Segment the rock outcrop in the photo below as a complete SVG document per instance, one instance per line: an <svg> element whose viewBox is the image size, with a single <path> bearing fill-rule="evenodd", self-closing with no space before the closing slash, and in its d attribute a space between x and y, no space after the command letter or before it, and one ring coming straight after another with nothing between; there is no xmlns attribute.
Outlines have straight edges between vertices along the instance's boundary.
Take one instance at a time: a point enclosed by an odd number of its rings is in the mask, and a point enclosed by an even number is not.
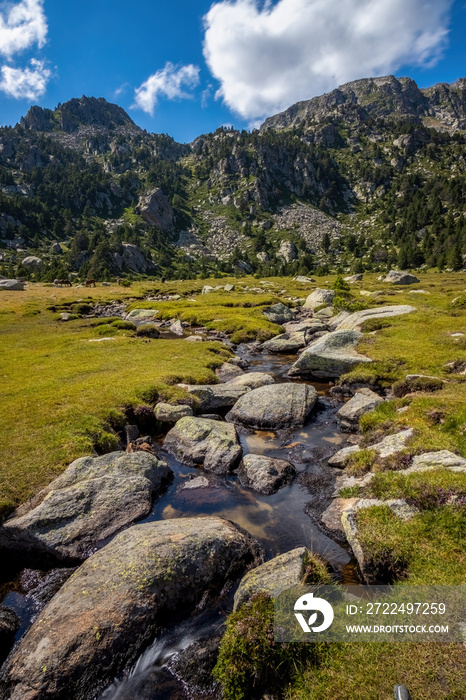
<svg viewBox="0 0 466 700"><path fill-rule="evenodd" d="M167 623L172 623L174 618L189 614L206 593L219 592L228 581L232 581L249 567L259 564L262 558L261 548L253 538L230 522L216 517L207 517L153 522L133 527L120 534L108 545L88 559L64 585L42 612L2 669L0 684L0 696L14 700L43 700L52 696L56 700L69 700L71 691L74 700L88 700L95 697L130 664L134 662L141 651Z"/></svg>
<svg viewBox="0 0 466 700"><path fill-rule="evenodd" d="M125 267L134 272L139 273L146 273L154 270L156 267L152 261L148 259L141 249L136 245L128 243L122 243L122 253L114 253L114 261L117 268L121 270Z"/></svg>
<svg viewBox="0 0 466 700"><path fill-rule="evenodd" d="M144 221L151 226L156 227L163 231L169 232L173 230L174 216L173 209L164 193L158 188L146 193L139 199L138 212Z"/></svg>

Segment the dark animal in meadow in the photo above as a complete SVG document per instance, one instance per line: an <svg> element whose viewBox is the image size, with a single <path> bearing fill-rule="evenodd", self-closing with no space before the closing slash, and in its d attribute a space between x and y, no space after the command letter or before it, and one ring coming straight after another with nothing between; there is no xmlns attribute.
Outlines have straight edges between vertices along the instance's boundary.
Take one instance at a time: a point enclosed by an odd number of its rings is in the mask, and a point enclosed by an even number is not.
<svg viewBox="0 0 466 700"><path fill-rule="evenodd" d="M72 284L70 280L66 279L55 279L54 281L54 285L57 286L68 286L72 287Z"/></svg>
<svg viewBox="0 0 466 700"><path fill-rule="evenodd" d="M85 286L88 287L92 287L90 286L96 287L96 280L94 279L87 279L85 282Z"/></svg>

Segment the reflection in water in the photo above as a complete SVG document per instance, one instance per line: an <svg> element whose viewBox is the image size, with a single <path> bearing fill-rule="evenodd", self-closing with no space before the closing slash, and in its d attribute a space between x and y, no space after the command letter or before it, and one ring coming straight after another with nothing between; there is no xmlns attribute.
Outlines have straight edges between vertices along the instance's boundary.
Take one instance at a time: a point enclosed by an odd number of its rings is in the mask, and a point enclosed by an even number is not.
<svg viewBox="0 0 466 700"><path fill-rule="evenodd" d="M298 546L306 546L324 557L338 570L342 571L350 560L348 552L322 533L305 513L305 508L314 497L296 481L272 496L262 495L243 487L235 475L217 478L213 485L206 488L183 490L182 486L186 479L195 477L204 472L200 469L192 469L180 464L173 456L163 453L163 457L169 464L175 475L174 481L165 494L156 504L148 520L214 515L226 518L238 524L260 540L269 557L289 550ZM302 428L278 432L238 429L239 437L244 454L262 454L267 456L291 461L299 473L307 472L315 475L314 483L319 484L319 473L326 471L327 482L322 478L317 497L322 496L328 487L328 468L322 465L325 460L344 439L339 432L335 416L338 405L328 396L328 384L318 384L319 402L308 423ZM250 362L250 371L270 372L278 381L287 381L287 371L295 358L271 354L252 355L240 347L240 354Z"/></svg>

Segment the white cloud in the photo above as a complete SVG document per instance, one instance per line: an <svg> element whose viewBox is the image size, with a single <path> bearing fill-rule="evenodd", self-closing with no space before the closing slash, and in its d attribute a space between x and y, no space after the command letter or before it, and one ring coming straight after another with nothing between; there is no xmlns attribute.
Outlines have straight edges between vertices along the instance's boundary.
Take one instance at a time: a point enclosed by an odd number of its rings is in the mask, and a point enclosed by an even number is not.
<svg viewBox="0 0 466 700"><path fill-rule="evenodd" d="M226 0L213 4L204 19L205 27L204 56L212 73L221 83L217 94L232 109L244 118L251 120L267 116L282 110L294 103L331 90L341 84L358 78L384 75L394 72L403 65L432 65L440 58L447 42L449 13L453 0L280 0L274 4L269 0Z"/></svg>
<svg viewBox="0 0 466 700"><path fill-rule="evenodd" d="M0 90L12 98L21 99L35 100L45 93L48 81L51 75L51 71L46 67L43 61L32 59L29 67L22 69L4 65L1 69Z"/></svg>
<svg viewBox="0 0 466 700"><path fill-rule="evenodd" d="M153 116L155 106L160 96L163 96L171 100L192 97L192 94L187 92L182 88L193 89L199 84L199 74L200 68L191 64L179 67L168 61L164 67L149 77L140 87L135 90L135 102L133 107L138 107L149 114Z"/></svg>
<svg viewBox="0 0 466 700"><path fill-rule="evenodd" d="M27 49L36 44L41 48L45 45L48 28L43 6L43 0L22 0L17 4L3 3L3 7L0 6L0 53L9 59L15 54Z"/></svg>

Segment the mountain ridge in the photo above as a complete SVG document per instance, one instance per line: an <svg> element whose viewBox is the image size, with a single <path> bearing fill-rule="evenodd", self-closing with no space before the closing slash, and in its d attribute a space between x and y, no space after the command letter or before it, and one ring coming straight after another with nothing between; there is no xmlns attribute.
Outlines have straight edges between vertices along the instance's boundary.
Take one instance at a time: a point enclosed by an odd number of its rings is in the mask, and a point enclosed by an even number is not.
<svg viewBox="0 0 466 700"><path fill-rule="evenodd" d="M78 97L50 111L34 105L18 126L0 128L0 249L0 274L48 280L74 274L101 278L147 272L184 278L235 271L267 275L305 273L318 269L385 269L389 266L416 267L423 265L461 268L466 252L466 133L461 128L466 110L465 79L420 90L412 79L389 76L351 82L326 95L302 102L265 121L262 129L249 132L223 127L183 145L165 134L151 134L139 128L122 108L101 98ZM26 269L22 262L29 256L41 257L42 267ZM123 255L130 244L139 248L143 257Z"/></svg>
<svg viewBox="0 0 466 700"><path fill-rule="evenodd" d="M466 78L461 78L451 84L441 83L425 89L420 89L412 78L396 78L392 75L382 77L361 79L344 84L326 94L296 103L284 111L265 120L259 129L297 127L307 120L310 124L315 123L327 116L348 114L348 107L356 108L358 119L366 120L375 117L412 117L420 122L424 118L430 118L445 122L445 126L455 129L463 129L466 125Z"/></svg>

